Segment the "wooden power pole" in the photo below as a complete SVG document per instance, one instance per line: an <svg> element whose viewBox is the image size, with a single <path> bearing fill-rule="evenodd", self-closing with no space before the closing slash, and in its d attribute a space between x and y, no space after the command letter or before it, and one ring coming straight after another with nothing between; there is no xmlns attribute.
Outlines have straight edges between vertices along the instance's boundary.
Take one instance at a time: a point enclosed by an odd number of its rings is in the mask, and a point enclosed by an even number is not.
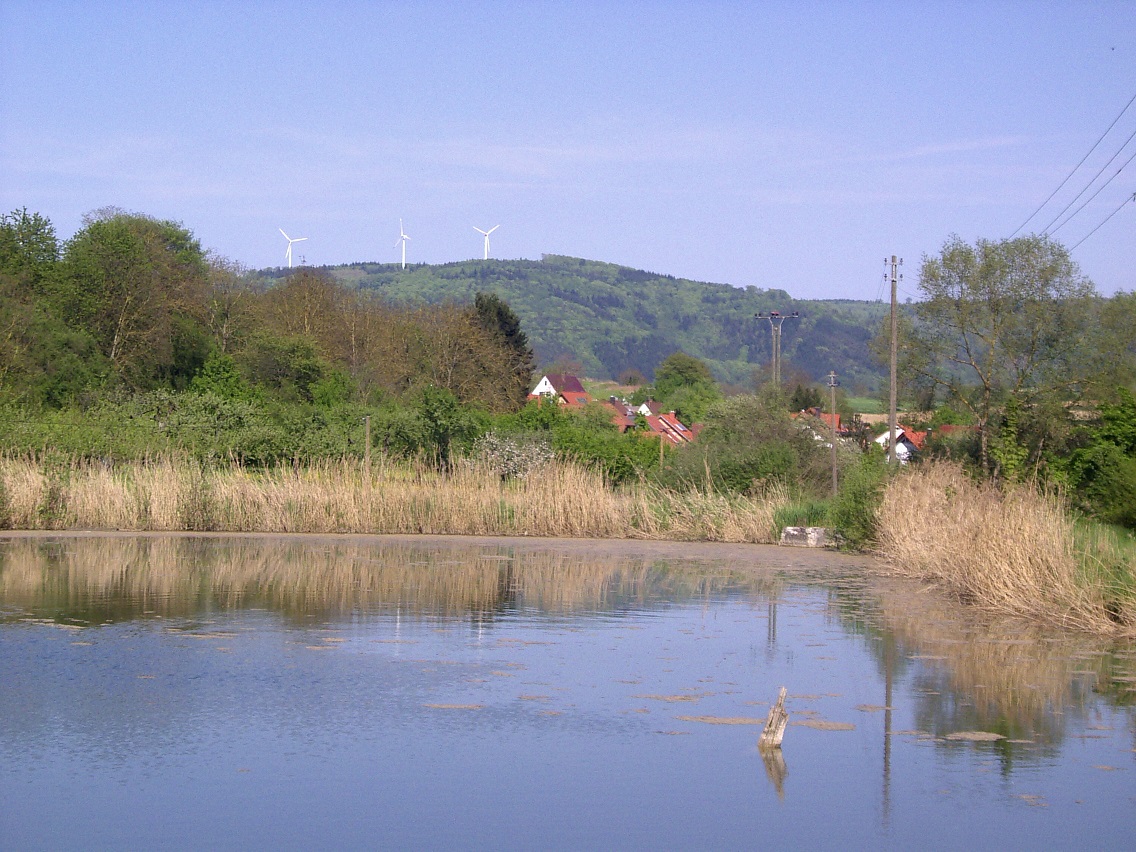
<svg viewBox="0 0 1136 852"><path fill-rule="evenodd" d="M838 494L837 445L837 419L835 393L838 382L834 371L830 371L828 376L829 398L829 409L831 421L831 456L832 478L832 494L835 499Z"/></svg>
<svg viewBox="0 0 1136 852"><path fill-rule="evenodd" d="M898 343L897 300L898 265L902 265L902 260L893 255L890 259L890 280L891 302L890 325L890 371L888 425L889 430L888 449L888 463L893 466L896 462L897 404L897 365Z"/></svg>

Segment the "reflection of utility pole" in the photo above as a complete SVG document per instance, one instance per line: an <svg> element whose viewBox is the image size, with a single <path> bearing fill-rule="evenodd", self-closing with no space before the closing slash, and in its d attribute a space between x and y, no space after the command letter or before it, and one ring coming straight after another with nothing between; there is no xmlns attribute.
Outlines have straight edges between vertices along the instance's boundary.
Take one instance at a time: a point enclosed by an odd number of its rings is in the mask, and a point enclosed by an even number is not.
<svg viewBox="0 0 1136 852"><path fill-rule="evenodd" d="M755 317L767 319L770 323L772 334L772 381L777 388L781 388L781 358L780 354L781 332L781 326L786 319L800 319L797 310L785 315L778 311L763 312L756 313Z"/></svg>
<svg viewBox="0 0 1136 852"><path fill-rule="evenodd" d="M838 488L837 457L837 419L835 393L838 384L835 371L830 371L827 381L830 392L829 410L831 421L831 457L832 479L832 494L834 498L837 496Z"/></svg>
<svg viewBox="0 0 1136 852"><path fill-rule="evenodd" d="M889 432L888 453L888 462L890 466L896 464L897 402L897 363L898 341L897 306L897 281L903 276L897 276L898 266L902 266L903 260L893 255L890 260L891 311L890 318L890 373L888 421Z"/></svg>
<svg viewBox="0 0 1136 852"><path fill-rule="evenodd" d="M893 672L895 664L895 637L885 631L883 639L884 647L885 684L883 773L882 808L882 820L884 829L888 827L890 819L891 742L892 713Z"/></svg>
<svg viewBox="0 0 1136 852"><path fill-rule="evenodd" d="M767 635L766 658L772 659L776 646L777 636L777 599L774 597L769 599L767 609Z"/></svg>

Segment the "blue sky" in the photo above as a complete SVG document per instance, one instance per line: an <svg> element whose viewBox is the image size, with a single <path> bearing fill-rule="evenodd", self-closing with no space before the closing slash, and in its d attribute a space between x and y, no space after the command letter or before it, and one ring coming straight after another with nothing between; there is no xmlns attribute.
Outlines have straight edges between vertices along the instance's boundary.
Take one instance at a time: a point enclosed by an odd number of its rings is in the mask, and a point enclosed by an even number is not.
<svg viewBox="0 0 1136 852"><path fill-rule="evenodd" d="M906 258L905 294L915 296L918 260L956 233L965 239L1009 237L1081 159L1136 92L1136 2L894 3L531 2L395 3L26 2L2 0L0 15L0 209L28 208L50 217L62 238L75 233L87 211L110 205L184 222L206 247L253 268L283 264L286 244L278 229L309 238L294 250L311 264L398 260L399 218L410 238L407 261L437 263L482 256L482 229L494 226L492 255L507 258L568 254L706 281L780 288L799 298L877 298L886 254ZM1135 289L1136 203L1129 203L1072 253L1104 293ZM1054 236L1071 247L1136 191L1136 161ZM1134 104L1085 165L1029 227L1042 229L1136 129ZM1109 177L1136 149L1134 140L1101 176Z"/></svg>

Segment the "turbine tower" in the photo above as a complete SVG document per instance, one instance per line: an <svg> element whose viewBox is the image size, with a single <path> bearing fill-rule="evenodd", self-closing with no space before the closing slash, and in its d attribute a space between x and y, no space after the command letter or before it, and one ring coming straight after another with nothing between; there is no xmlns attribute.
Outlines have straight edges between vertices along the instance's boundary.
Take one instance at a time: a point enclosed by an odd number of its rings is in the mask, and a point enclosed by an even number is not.
<svg viewBox="0 0 1136 852"><path fill-rule="evenodd" d="M286 253L286 258L289 269L292 267L292 249L293 243L303 241L309 239L306 237L292 239L280 228L280 232L288 242L288 245Z"/></svg>
<svg viewBox="0 0 1136 852"><path fill-rule="evenodd" d="M490 248L490 242L489 235L500 227L498 224L487 231L478 228L474 225L474 229L484 236L484 259L488 260Z"/></svg>
<svg viewBox="0 0 1136 852"><path fill-rule="evenodd" d="M398 248L401 244L401 265L402 269L405 269L406 261L406 242L411 239L405 232L403 226L403 221L400 217L400 236L394 247Z"/></svg>

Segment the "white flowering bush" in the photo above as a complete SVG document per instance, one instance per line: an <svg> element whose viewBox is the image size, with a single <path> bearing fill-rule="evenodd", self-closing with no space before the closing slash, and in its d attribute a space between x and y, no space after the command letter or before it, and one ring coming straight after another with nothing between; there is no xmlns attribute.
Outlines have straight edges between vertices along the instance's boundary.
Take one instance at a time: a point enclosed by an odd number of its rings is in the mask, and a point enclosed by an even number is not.
<svg viewBox="0 0 1136 852"><path fill-rule="evenodd" d="M555 454L551 447L542 440L511 436L505 436L495 432L488 432L476 441L473 447L473 458L483 463L504 478L524 478L537 469L552 460Z"/></svg>

